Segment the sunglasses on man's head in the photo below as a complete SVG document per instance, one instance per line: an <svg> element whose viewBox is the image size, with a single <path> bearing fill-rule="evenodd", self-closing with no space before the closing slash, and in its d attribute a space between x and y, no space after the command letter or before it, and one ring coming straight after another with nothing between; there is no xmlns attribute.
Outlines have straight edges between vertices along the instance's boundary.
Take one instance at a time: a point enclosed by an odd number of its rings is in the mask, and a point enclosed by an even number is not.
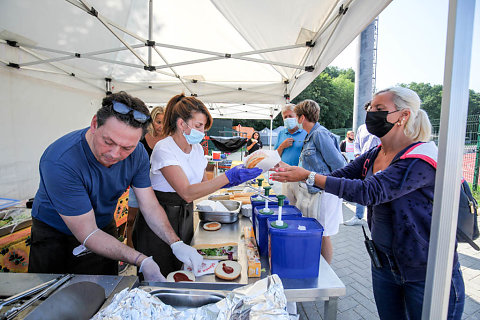
<svg viewBox="0 0 480 320"><path fill-rule="evenodd" d="M131 113L132 113L134 120L142 124L146 122L150 119L150 116L143 113L137 110L135 110L120 102L114 101L113 102L113 110L118 113L125 115Z"/></svg>

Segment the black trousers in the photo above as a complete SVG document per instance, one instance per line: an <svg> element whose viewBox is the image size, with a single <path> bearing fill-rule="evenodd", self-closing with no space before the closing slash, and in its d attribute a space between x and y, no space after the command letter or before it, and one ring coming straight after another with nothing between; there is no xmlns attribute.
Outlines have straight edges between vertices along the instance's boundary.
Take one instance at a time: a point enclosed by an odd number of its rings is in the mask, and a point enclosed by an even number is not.
<svg viewBox="0 0 480 320"><path fill-rule="evenodd" d="M150 228L147 224L142 214L137 214L132 238L135 249L140 252L148 256L152 256L155 261L159 266L162 273L165 277L171 272L181 270L182 262L177 259L173 253L169 245L158 237ZM193 203L187 203L176 193L155 191L156 196L160 204L164 208L170 223L174 231L185 244L190 244L193 237Z"/></svg>
<svg viewBox="0 0 480 320"><path fill-rule="evenodd" d="M33 218L31 232L31 246L29 258L28 273L56 273L61 274L65 273L99 275L118 275L118 261L112 260L96 254L92 252L88 254L78 257L74 256L72 252L74 248L81 244L73 235L67 235L37 219ZM114 219L111 223L101 230L117 238L117 230Z"/></svg>

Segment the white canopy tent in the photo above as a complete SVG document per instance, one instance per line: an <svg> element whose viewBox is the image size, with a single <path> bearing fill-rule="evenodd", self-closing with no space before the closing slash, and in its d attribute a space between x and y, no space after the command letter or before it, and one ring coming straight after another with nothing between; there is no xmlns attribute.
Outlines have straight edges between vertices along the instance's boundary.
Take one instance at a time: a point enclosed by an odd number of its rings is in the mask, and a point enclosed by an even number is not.
<svg viewBox="0 0 480 320"><path fill-rule="evenodd" d="M273 119L278 113L282 104L298 95L388 4L391 0L301 0L292 2L287 0L248 1L222 0L143 1L133 0L72 0L60 1L8 0L0 2L0 80L8 85L1 87L0 98L12 116L0 120L2 130L13 139L1 143L4 150L10 150L8 156L0 160L0 165L7 169L0 188L0 195L18 198L33 196L38 184L37 164L42 152L47 145L64 133L87 125L106 91L125 91L151 103L165 103L174 95L184 91L186 95L195 95L208 105L214 118ZM17 147L34 138L36 143L27 150ZM26 122L22 112L27 111L32 123ZM29 130L17 127L20 123L27 126ZM19 165L19 158L26 162Z"/></svg>
<svg viewBox="0 0 480 320"><path fill-rule="evenodd" d="M0 38L3 44L0 59L5 66L19 67L23 71L38 77L65 83L65 78L74 76L80 84L94 91L125 90L147 101L165 102L179 92L198 96L205 103L282 104L299 94L384 8L390 0L298 1L201 1L193 0L171 1L85 1L81 0L53 1L24 1L3 1L0 16ZM54 73L63 77L53 77Z"/></svg>
<svg viewBox="0 0 480 320"><path fill-rule="evenodd" d="M38 161L45 147L55 139L69 131L87 126L106 91L124 90L147 101L163 103L179 92L197 96L217 112L216 117L262 118L270 119L279 112L278 107L299 94L388 4L391 0L272 0L256 1L214 0L152 1L118 0L96 1L70 0L65 1L5 0L0 3L0 100L3 109L0 119L0 150L0 197L24 198L34 196L38 183ZM458 205L458 186L450 181L460 181L460 165L468 97L468 76L475 0L450 0L449 31L441 126L440 148L431 245L423 319L440 319L445 317L453 249L456 212ZM449 173L445 168L457 168ZM449 108L455 103L456 110Z"/></svg>

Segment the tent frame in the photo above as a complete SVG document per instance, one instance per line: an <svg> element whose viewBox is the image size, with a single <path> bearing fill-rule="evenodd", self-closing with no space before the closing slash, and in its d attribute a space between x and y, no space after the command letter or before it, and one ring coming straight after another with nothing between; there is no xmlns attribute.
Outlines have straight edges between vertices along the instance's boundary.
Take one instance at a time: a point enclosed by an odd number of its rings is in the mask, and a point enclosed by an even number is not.
<svg viewBox="0 0 480 320"><path fill-rule="evenodd" d="M269 65L283 78L285 104L291 99L291 92L295 87L300 76L305 72L314 72L315 66L322 57L340 23L354 0L348 0L338 8L339 1L330 7L327 18L310 40L306 42L242 52L234 53L226 53L156 42L152 39L153 35L153 0L148 1L148 40L141 36L121 26L102 15L85 0L64 0L95 18L124 46L97 51L83 53L75 52L69 52L12 41L1 41L33 55L37 60L17 64L4 61L0 62L7 66L49 73L53 71L30 68L26 68L40 64L47 64L56 68L55 62L77 59L86 59L124 66L158 73L172 78L172 82L179 83L190 95L197 96L196 92L189 83L196 83L200 81L209 86L216 84L200 79L192 79L180 75L175 69L176 67L224 59L234 59ZM299 64L295 64L256 58L251 56L270 52L290 50L297 48L307 48ZM210 57L170 63L165 58L159 49L166 48L209 55ZM129 50L139 62L138 64L100 57L99 55L118 52ZM318 41L321 36L326 36L326 40L322 41L319 55L317 56L313 65L306 65ZM88 83L87 79L94 80L101 80L94 77L78 75L63 69L59 74L73 76L77 79L84 77L84 82ZM28 48L62 55L59 57L43 57L31 51L27 51ZM124 40L119 32L126 34L141 42L140 44L130 44ZM273 66L289 68L296 70L290 78ZM164 63L163 65L153 65L152 61L154 52L158 55ZM225 86L227 91L223 92L202 94L201 97L218 94L235 92L233 88ZM147 59L143 58L135 49L147 47ZM117 79L110 79L130 86L130 82ZM252 87L246 90L254 90L256 83L251 81ZM151 85L145 84L144 89L152 89ZM271 96L276 98L278 104L278 93ZM265 114L263 119L269 119L270 115ZM163 71L168 68L170 72ZM330 29L329 34L324 34ZM142 85L137 84L141 89Z"/></svg>
<svg viewBox="0 0 480 320"><path fill-rule="evenodd" d="M462 178L462 165L469 95L469 79L473 34L475 0L449 0L449 7L446 51L439 137L438 163L436 175L429 250L422 319L447 319L451 282L460 191L460 182Z"/></svg>

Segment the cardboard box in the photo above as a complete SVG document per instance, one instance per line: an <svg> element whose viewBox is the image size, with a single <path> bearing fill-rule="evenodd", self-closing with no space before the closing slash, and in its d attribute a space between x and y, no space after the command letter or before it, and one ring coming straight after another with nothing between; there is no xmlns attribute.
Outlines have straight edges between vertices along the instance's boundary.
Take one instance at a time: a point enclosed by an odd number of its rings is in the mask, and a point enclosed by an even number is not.
<svg viewBox="0 0 480 320"><path fill-rule="evenodd" d="M248 277L260 277L262 268L261 267L260 257L256 243L255 237L252 226L244 227L244 236L245 240L246 250L248 269Z"/></svg>

